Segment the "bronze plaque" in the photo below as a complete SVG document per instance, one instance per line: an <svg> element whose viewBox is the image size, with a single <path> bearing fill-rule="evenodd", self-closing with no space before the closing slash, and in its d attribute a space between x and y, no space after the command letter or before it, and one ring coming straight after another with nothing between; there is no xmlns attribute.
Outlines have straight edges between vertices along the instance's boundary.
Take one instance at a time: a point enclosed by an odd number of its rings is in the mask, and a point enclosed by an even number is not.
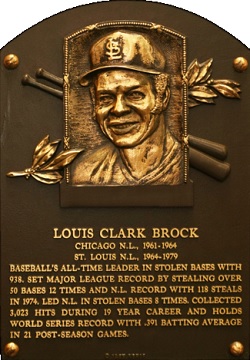
<svg viewBox="0 0 250 360"><path fill-rule="evenodd" d="M109 360L128 359L163 360L210 360L249 359L249 215L250 205L249 182L250 173L249 156L249 50L237 40L213 24L191 13L163 4L138 1L112 1L75 8L45 20L12 41L1 50L1 262L2 266L1 295L1 318L2 358L24 360Z"/></svg>

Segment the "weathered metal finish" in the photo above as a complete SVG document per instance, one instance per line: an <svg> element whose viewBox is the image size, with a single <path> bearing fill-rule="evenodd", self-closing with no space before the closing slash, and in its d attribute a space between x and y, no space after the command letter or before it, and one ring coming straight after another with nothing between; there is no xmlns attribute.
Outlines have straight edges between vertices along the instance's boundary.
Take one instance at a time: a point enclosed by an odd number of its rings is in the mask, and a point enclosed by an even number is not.
<svg viewBox="0 0 250 360"><path fill-rule="evenodd" d="M73 185L97 185L101 186L114 185L130 186L139 185L178 185L184 182L184 161L184 148L181 135L185 132L187 119L183 117L187 101L181 89L187 85L182 83L181 72L186 72L185 37L156 24L131 21L94 24L67 37L65 44L65 72L70 80L65 87L65 104L68 116L65 121L71 129L69 134L65 133L73 147L85 147L84 155L78 157L70 172L69 182ZM85 138L89 137L89 142L79 143L74 139L81 137L81 132L85 134ZM97 123L100 130L90 132L88 123ZM77 75L83 68L82 73L79 77L80 84L87 89L80 89L75 79ZM84 69L82 64L90 55L90 63ZM85 109L93 109L90 113L82 108L82 99L84 99ZM82 51L78 41L82 41L85 45ZM81 125L76 126L74 121L80 121ZM103 135L109 140L104 141ZM93 148L94 137L96 141Z"/></svg>
<svg viewBox="0 0 250 360"><path fill-rule="evenodd" d="M1 62L7 54L17 53L21 61L15 72L1 66L1 182L2 290L2 358L6 360L10 357L3 347L12 341L21 349L15 357L19 360L114 360L118 359L175 360L212 360L249 359L249 180L250 176L249 80L248 71L237 72L232 65L232 60L240 55L249 60L249 49L214 25L194 15L170 6L143 1L111 1L73 9L45 21L8 44L2 51ZM82 127L83 111L89 114L87 125L104 136L93 119L93 102L79 95L80 112L69 113L69 109L63 105L61 99L51 95L54 89L64 92L64 102L76 86L78 93L90 90L79 83L79 77L91 70L87 51L85 63L82 57L74 60L80 62L82 70L71 73L63 68L63 42L65 37L91 25L105 22L130 21L146 23L153 22L186 36L188 45L186 54L189 71L189 88L186 74L180 75L181 85L186 84L184 100L188 102L188 93L202 105L189 108L184 106L182 116L188 118L187 128L178 138L188 156L186 172L190 181L179 185L111 186L71 186L65 180L60 185L62 207L60 207L59 185L45 186L40 180L45 178L45 183L56 182L62 177L68 179L66 155L77 148L72 141L83 144L86 140L86 132L81 132L78 139L73 139L71 123L62 121L72 116L76 126ZM36 74L29 86L23 86L20 79L26 74ZM49 140L48 133L51 139L63 139L64 146ZM93 147L101 138L93 137L89 145ZM14 179L5 176L10 172L21 177ZM225 96L218 96L214 105L209 104L223 90ZM106 83L103 78L98 77L98 86ZM79 46L85 49L85 43L79 40ZM66 173L58 169L59 162ZM233 101L227 96L234 93Z"/></svg>

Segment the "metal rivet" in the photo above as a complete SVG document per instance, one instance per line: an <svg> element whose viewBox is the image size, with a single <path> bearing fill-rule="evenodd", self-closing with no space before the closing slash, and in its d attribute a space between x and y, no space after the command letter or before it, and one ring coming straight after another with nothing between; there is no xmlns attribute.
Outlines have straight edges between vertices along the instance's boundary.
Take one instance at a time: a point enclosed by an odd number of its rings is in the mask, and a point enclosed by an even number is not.
<svg viewBox="0 0 250 360"><path fill-rule="evenodd" d="M18 67L19 63L19 59L17 55L13 54L9 54L5 56L3 61L5 68L10 70L15 69Z"/></svg>
<svg viewBox="0 0 250 360"><path fill-rule="evenodd" d="M238 341L236 341L230 344L230 350L231 354L235 356L239 356L243 354L244 350L244 347L242 343Z"/></svg>
<svg viewBox="0 0 250 360"><path fill-rule="evenodd" d="M233 64L235 70L239 72L244 72L248 67L248 63L247 59L246 59L243 57L238 57L234 59Z"/></svg>
<svg viewBox="0 0 250 360"><path fill-rule="evenodd" d="M19 350L19 346L13 342L9 342L11 343L6 344L4 348L4 352L6 356L10 357L14 357L18 354Z"/></svg>

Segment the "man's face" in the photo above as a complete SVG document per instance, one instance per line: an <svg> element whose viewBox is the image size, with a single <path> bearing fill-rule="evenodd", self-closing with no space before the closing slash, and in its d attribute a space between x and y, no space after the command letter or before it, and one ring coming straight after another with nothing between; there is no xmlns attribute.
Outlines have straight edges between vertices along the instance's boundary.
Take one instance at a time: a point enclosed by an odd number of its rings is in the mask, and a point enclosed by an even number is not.
<svg viewBox="0 0 250 360"><path fill-rule="evenodd" d="M112 70L98 74L95 83L96 109L96 118L104 134L118 147L133 147L141 143L154 132L158 125L158 121L159 115L151 115L150 111L154 108L155 102L155 97L149 77L145 74L129 70Z"/></svg>

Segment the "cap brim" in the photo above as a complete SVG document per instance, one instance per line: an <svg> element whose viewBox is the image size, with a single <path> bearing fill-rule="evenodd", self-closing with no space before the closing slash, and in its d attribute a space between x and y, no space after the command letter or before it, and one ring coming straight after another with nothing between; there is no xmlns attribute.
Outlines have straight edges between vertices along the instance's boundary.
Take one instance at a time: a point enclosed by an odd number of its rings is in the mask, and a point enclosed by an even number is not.
<svg viewBox="0 0 250 360"><path fill-rule="evenodd" d="M79 81L82 86L87 86L90 84L91 80L91 76L98 72L100 72L104 70L121 69L131 70L133 71L140 72L148 74L152 74L157 75L161 74L161 72L153 69L149 69L135 66L125 65L109 65L105 66L101 66L97 68L91 70L85 73L79 77Z"/></svg>

